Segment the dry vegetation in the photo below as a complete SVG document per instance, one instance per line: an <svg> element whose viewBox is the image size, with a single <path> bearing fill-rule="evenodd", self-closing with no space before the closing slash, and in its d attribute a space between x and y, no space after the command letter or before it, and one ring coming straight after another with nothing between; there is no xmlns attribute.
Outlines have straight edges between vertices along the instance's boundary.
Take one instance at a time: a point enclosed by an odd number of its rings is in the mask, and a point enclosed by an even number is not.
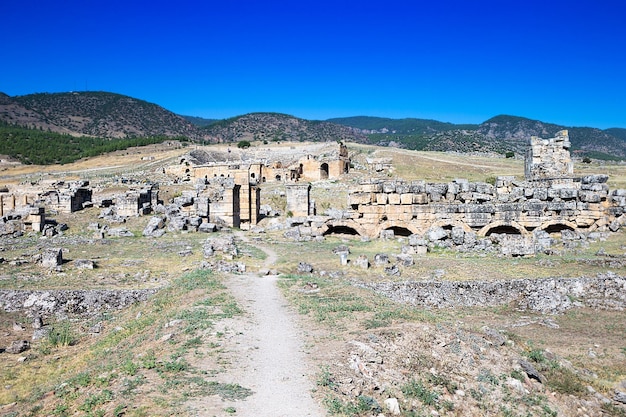
<svg viewBox="0 0 626 417"><path fill-rule="evenodd" d="M252 271L260 268L265 255L256 246L271 247L279 256L275 268L286 275L279 284L307 327L308 345L318 371L316 396L333 415L364 416L376 415L386 398L399 398L402 416L439 415L553 415L626 416L623 406L603 405L588 393L588 386L609 399L618 383L626 379L626 322L623 311L592 311L577 308L557 317L517 311L512 306L484 309L427 310L401 305L350 284L352 280L373 281L390 279L379 266L364 271L352 265L342 266L331 250L342 243L350 246L351 256L400 253L402 240L361 241L352 237L329 237L323 242L288 243L279 231L257 235L253 244L239 241L240 258ZM146 303L88 318L67 318L53 323L58 337L35 342L32 349L19 356L0 354L0 416L69 415L106 416L192 415L187 403L198 397L215 398L215 416L236 413L236 402L251 394L247 388L228 380L229 369L237 365L227 360L229 322L243 313L223 284L228 275L198 269L203 259L201 247L207 235L171 232L156 240L140 237L147 218L132 218L124 224L135 237L94 239L86 226L97 219L98 209L89 209L67 217L56 215L55 220L71 225L67 233L48 242L34 235L2 242L2 258L29 260L45 245L61 246L68 261L59 272L44 271L33 263L0 264L0 289L105 288L164 288ZM624 232L558 257L506 258L441 250L429 253L411 267L404 268L398 280L447 279L504 279L590 275L609 271L625 276L624 260L626 249ZM348 146L358 165L366 156L394 158L393 177L439 182L461 177L480 182L497 175L523 176L522 160L383 149L362 145ZM155 146L58 167L14 167L6 167L1 181L8 182L46 175L52 176L158 175L159 167L186 151ZM319 210L343 206L349 184L372 174L355 170L344 182L324 181L313 184L312 194ZM30 329L25 316L0 312L0 341L28 338ZM576 164L576 174L608 173L611 188L626 187L626 167L620 164ZM516 363L523 357L549 378L545 385L528 379ZM277 185L263 188L262 204L281 204ZM502 347L485 336L484 326L497 330L507 340ZM92 271L72 268L73 259L93 259L97 265ZM315 267L315 275L296 275L297 263L304 260ZM175 185L162 187L162 197L177 194ZM26 330L15 330L13 322L26 324ZM88 330L97 325L102 329L95 335ZM356 370L349 365L361 360Z"/></svg>

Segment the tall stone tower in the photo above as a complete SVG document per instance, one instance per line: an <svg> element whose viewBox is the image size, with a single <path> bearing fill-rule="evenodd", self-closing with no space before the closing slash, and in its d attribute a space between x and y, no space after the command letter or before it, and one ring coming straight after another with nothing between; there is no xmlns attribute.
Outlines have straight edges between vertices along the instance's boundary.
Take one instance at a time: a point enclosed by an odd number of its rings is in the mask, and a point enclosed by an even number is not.
<svg viewBox="0 0 626 417"><path fill-rule="evenodd" d="M534 136L531 137L531 142L525 160L525 175L527 181L533 181L567 179L571 179L573 175L573 164L569 150L571 146L567 130L563 130L556 133L555 138L544 139Z"/></svg>

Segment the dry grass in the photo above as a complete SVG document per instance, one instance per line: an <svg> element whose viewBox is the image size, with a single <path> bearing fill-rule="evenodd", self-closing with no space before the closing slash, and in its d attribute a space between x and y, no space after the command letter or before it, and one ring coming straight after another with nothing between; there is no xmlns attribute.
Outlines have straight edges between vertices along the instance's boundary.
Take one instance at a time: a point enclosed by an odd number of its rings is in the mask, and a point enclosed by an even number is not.
<svg viewBox="0 0 626 417"><path fill-rule="evenodd" d="M4 242L2 256L7 260L33 257L44 245L63 247L66 260L61 272L49 272L30 262L19 266L0 263L0 288L139 288L175 285L148 303L132 307L121 313L102 318L105 330L98 339L82 334L78 345L61 348L36 347L28 353L26 362L4 361L0 364L0 404L15 402L25 411L34 403L43 404L46 416L66 406L68 415L85 413L90 400L95 405L97 393L109 389L115 399L92 407L111 416L122 405L127 415L155 415L159 409L163 415L186 414L181 405L184 394L214 395L213 388L198 382L226 371L231 364L220 361L219 334L210 330L209 317L191 314L206 300L221 294L220 302L235 311L228 294L219 286L220 276L215 276L216 283L206 288L187 288L185 283L177 280L187 271L194 271L202 261L202 244L208 236L195 233L168 233L156 240L140 237L148 217L130 218L123 226L134 232L135 237L96 240L86 226L97 219L97 208L69 215L53 215L58 222L71 225L63 237L43 241L37 236ZM399 305L347 283L354 277L363 281L430 279L436 274L441 279L508 279L540 277L595 275L609 270L626 276L626 268L620 263L626 252L626 238L623 233L562 256L523 258L505 258L438 250L416 258L415 266L401 268L401 277L387 277L382 266L363 270L352 265L341 266L339 258L331 249L345 243L351 248L350 261L363 254L372 262L376 253L389 254L392 262L406 240L373 240L365 243L358 238L330 236L322 242L285 242L280 231L260 235L260 245L267 245L280 255L275 267L282 273L295 273L299 261L312 263L316 272L342 272L333 278L315 276L291 277L282 284L292 303L319 326L314 333L321 356L333 361L333 343L354 338L372 328L389 328L402 323L456 323L475 330L487 325L510 332L514 340L548 349L599 375L594 387L603 392L625 376L626 332L624 313L578 310L553 318L559 325L558 330L541 324L542 316L514 311L508 308L427 311ZM442 153L429 153L349 145L350 150L377 157L392 156L395 168L394 177L446 182L459 177L479 182L498 175L523 176L523 162L514 159L473 157ZM157 170L158 165L175 160L186 149L149 148L118 153L61 167L46 167L53 177L81 176ZM355 170L343 182L321 181L313 184L312 195L321 214L326 208L344 208L349 184L372 174ZM610 187L626 187L626 166L597 163L576 167L576 174L601 173L610 175ZM20 178L41 176L39 167L15 167L2 171L3 181L20 182ZM263 254L252 245L240 245L244 255L238 259L253 270L262 264ZM280 184L267 184L262 190L262 203L281 204ZM75 270L71 261L77 259L93 259L98 267L93 270ZM1 313L0 331L11 327L13 321L26 322L24 317ZM160 195L165 201L181 192L179 185L162 185ZM74 391L62 396L49 394L68 380ZM318 293L301 292L306 283L316 283L323 289ZM183 357L193 371L176 368L176 359ZM182 327L168 328L166 324L181 317ZM85 387L75 379L83 373L89 377ZM201 357L206 366L201 371L194 367ZM519 327L512 326L523 319L532 323ZM141 156L157 156L155 161L143 161ZM191 255L183 256L178 253L191 248ZM589 357L589 348L598 353L594 359ZM288 151L292 145L284 143L280 148ZM173 339L160 339L173 332ZM612 257L597 254L600 249ZM76 329L89 323L76 323ZM195 337L203 343L197 348ZM154 356L154 366L147 361Z"/></svg>

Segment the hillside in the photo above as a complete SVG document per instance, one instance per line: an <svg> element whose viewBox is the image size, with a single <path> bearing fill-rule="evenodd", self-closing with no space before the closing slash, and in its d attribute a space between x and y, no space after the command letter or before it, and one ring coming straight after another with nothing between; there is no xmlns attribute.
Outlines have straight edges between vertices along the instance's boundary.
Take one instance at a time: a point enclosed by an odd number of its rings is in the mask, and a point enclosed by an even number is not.
<svg viewBox="0 0 626 417"><path fill-rule="evenodd" d="M198 128L183 118L157 105L127 96L105 92L71 92L67 93L42 93L11 97L4 94L0 95L0 120L9 124L39 130L81 136L89 136L109 138L124 138L157 136L174 137L184 137L194 140L208 140Z"/></svg>
<svg viewBox="0 0 626 417"><path fill-rule="evenodd" d="M435 120L411 118L396 119L362 116L329 119L325 121L313 121L277 113L251 113L223 120L177 115L157 105L123 95L105 92L70 92L66 93L42 93L11 97L0 92L0 126L31 129L31 133L19 132L3 133L3 142L20 141L23 136L41 137L41 131L84 138L88 137L110 139L149 138L180 138L205 143L231 143L241 141L345 141L420 150L491 153L513 152L521 156L525 152L530 136L551 137L559 130L568 129L573 153L579 156L617 160L626 158L626 129L616 128L603 130L590 127L569 127L515 116L499 115L478 125L448 123ZM19 144L19 154L4 151L10 155L30 162L47 160L62 162L62 157L46 158L44 148L38 156L27 155L30 145ZM74 158L85 156L84 151L72 151ZM68 145L69 150L73 145L68 139L57 138ZM81 148L89 148L89 144L81 143Z"/></svg>
<svg viewBox="0 0 626 417"><path fill-rule="evenodd" d="M315 142L326 141L340 141L367 142L367 136L348 127L332 123L320 121L311 121L277 113L252 113L224 120L207 126L204 130L209 136L214 137L220 142L236 142L244 140L251 141L311 141Z"/></svg>
<svg viewBox="0 0 626 417"><path fill-rule="evenodd" d="M626 129L617 128L604 130L586 127L568 127L515 116L502 115L491 118L479 125L458 125L423 119L392 119L361 116L328 120L357 129L370 137L370 142L383 145L394 142L409 149L468 152L496 152L500 153L510 151L523 154L531 136L546 138L551 137L560 130L567 129L572 143L572 150L579 154L601 159L620 159L626 157Z"/></svg>

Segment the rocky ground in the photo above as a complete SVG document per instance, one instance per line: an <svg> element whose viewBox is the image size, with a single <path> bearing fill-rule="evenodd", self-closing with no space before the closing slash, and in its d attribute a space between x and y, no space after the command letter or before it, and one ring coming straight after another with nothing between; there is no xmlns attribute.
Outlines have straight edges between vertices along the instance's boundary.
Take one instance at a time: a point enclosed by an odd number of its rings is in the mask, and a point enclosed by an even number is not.
<svg viewBox="0 0 626 417"><path fill-rule="evenodd" d="M110 227L127 229L128 234L95 239L88 225L98 220L98 209L79 213L72 222L59 218L70 229L46 238L25 235L3 241L0 283L5 291L2 307L19 303L40 309L23 314L3 311L0 315L0 378L0 416L93 415L395 416L626 416L626 325L623 302L624 291L624 234L558 256L511 260L483 254L462 255L440 248L418 258L411 266L393 262L404 242L394 239L370 242L347 236L329 237L319 241L296 241L284 237L286 226L249 233L168 231L156 238L142 235L151 218L138 217ZM541 277L555 285L520 289L545 308L531 309L514 300L479 304L454 304L457 289L442 291L443 283L458 276L475 283L464 284L473 295L482 290L486 299L506 290L514 277ZM68 322L76 333L72 343L49 346L49 338L33 340L38 326L49 327ZM392 262L364 270L354 262L342 266L333 250L342 244L351 248L350 260L383 253ZM594 294L574 293L556 277L573 278L592 275ZM61 248L66 261L52 269L42 268L36 259L47 248ZM154 296L122 310L106 290L117 292L122 300L159 289ZM316 187L322 201L336 200L345 184L325 182ZM76 260L94 260L93 269L79 267ZM203 274L194 280L184 277L198 269ZM400 275L389 275L384 269L394 265ZM612 304L587 302L596 299L618 301ZM103 300L115 308L102 313ZM60 319L46 309L61 308ZM407 302L421 299L436 300L430 303ZM17 290L32 291L25 299ZM35 311L46 317L38 324ZM98 302L84 303L96 294Z"/></svg>

